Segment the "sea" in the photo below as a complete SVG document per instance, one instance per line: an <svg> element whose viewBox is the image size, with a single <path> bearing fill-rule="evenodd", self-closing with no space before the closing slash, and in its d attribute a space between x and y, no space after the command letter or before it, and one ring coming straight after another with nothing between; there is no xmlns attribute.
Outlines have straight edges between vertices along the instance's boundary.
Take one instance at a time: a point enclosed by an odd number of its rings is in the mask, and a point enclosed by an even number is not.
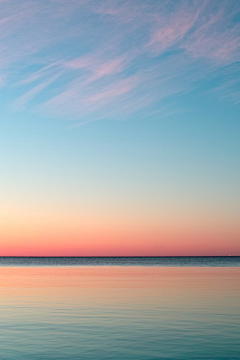
<svg viewBox="0 0 240 360"><path fill-rule="evenodd" d="M223 257L93 257L89 258L71 257L4 257L0 258L0 360L105 360L109 359L120 360L191 359L211 360L240 359L240 257Z"/></svg>

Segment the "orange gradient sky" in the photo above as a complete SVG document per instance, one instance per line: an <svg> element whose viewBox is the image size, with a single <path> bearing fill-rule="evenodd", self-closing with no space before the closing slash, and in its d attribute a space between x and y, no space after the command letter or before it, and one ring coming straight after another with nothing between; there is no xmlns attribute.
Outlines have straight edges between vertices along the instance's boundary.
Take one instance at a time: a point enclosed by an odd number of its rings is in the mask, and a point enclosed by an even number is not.
<svg viewBox="0 0 240 360"><path fill-rule="evenodd" d="M198 218L187 212L164 214L164 210L160 211L153 217L143 211L141 213L131 210L132 214L110 213L103 214L100 210L92 216L86 213L64 212L46 209L38 210L22 208L9 209L8 214L5 207L0 212L2 220L1 225L1 241L0 256L134 256L209 255L236 255L240 254L239 237L239 228L236 220L227 221L223 218L220 224L219 218L209 218L209 214L203 215L198 214Z"/></svg>

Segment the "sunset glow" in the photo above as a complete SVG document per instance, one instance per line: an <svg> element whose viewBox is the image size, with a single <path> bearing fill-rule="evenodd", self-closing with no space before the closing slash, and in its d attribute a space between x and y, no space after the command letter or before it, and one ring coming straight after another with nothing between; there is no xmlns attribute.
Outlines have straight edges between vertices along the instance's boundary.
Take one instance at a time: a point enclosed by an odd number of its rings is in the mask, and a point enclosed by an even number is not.
<svg viewBox="0 0 240 360"><path fill-rule="evenodd" d="M235 0L201 1L126 1L64 0L33 2L25 0L1 1L0 20L0 112L1 116L0 147L1 180L0 193L0 256L172 256L205 255L240 255L240 125L239 121L240 87L239 81L240 41L240 2Z"/></svg>

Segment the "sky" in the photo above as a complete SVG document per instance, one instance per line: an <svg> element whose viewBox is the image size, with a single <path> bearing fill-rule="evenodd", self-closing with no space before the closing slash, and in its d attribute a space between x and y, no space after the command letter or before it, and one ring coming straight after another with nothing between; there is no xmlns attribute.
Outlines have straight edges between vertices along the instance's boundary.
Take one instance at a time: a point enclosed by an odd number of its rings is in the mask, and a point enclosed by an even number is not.
<svg viewBox="0 0 240 360"><path fill-rule="evenodd" d="M240 6L239 0L151 0L147 1L137 0L43 0L39 1L17 0L0 0L0 256L159 256L202 255L240 255Z"/></svg>

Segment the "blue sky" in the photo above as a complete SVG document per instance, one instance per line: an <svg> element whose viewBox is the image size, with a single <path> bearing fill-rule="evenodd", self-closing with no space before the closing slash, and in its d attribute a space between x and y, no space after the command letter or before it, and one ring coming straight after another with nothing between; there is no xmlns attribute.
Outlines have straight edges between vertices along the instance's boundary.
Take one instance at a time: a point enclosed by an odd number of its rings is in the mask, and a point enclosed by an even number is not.
<svg viewBox="0 0 240 360"><path fill-rule="evenodd" d="M0 63L2 88L5 94L4 102L10 111L35 113L50 117L74 120L77 124L106 118L111 119L124 120L135 117L148 117L165 116L185 109L178 105L178 96L199 89L213 97L227 99L234 104L239 102L239 47L240 19L238 1L135 1L73 1L1 1L1 52Z"/></svg>
<svg viewBox="0 0 240 360"><path fill-rule="evenodd" d="M50 213L60 212L78 217L88 216L94 223L99 224L103 215L106 223L112 223L118 230L127 221L135 229L142 226L159 238L172 227L181 233L195 227L196 234L202 227L216 240L221 232L225 234L219 252L226 252L226 243L230 237L239 240L240 160L239 122L240 96L240 1L96 1L92 0L16 1L2 0L0 14L0 107L1 125L0 138L2 175L0 192L2 221L6 233L11 233L10 228L16 219L20 213L35 213L37 218L48 218ZM234 240L232 244L232 252L240 254L240 243ZM25 218L26 226L31 221L27 214Z"/></svg>

